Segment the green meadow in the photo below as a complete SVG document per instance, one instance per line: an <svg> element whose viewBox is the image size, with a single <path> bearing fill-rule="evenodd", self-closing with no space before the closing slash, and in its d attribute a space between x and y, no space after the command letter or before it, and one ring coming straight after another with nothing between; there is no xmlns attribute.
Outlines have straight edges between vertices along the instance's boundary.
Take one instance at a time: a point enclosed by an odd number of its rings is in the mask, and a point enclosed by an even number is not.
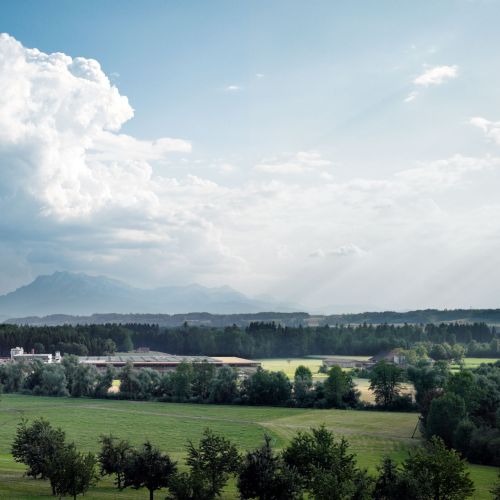
<svg viewBox="0 0 500 500"><path fill-rule="evenodd" d="M206 426L224 435L235 442L242 451L252 448L260 443L265 432L270 434L277 449L283 447L297 431L324 424L338 435L345 435L358 457L359 464L373 471L382 456L389 455L399 460L404 459L409 449L420 444L419 439L411 439L418 417L416 413L396 413L348 410L321 410L257 407L202 405L39 397L15 395L3 395L0 402L0 498L11 499L51 498L48 483L23 477L24 466L14 463L9 453L16 426L21 418L43 417L66 431L68 440L74 441L81 450L98 451L98 435L110 433L138 444L148 439L182 463L185 445L188 439L197 442ZM126 490L121 493L114 489L111 480L105 479L83 497L91 500L148 498L145 490ZM497 470L491 467L471 466L471 473L477 489L474 499L486 499L491 497L488 492L496 478ZM224 494L225 499L237 498L235 484L230 484ZM159 491L154 498L163 499L165 495Z"/></svg>
<svg viewBox="0 0 500 500"><path fill-rule="evenodd" d="M330 357L334 357L338 359L347 359L368 360L371 356L361 356L333 355L331 356L311 356L299 358L269 358L259 359L264 369L275 371L282 371L291 379L293 379L296 368L301 365L308 367L312 372L314 380L325 380L326 374L318 372L322 364L324 359ZM361 394L361 400L370 403L374 402L374 398L372 393L369 389L370 384L368 379L354 378L353 380ZM409 383L403 385L402 393L408 393L413 391L413 385ZM345 371L350 371L350 368L346 368Z"/></svg>
<svg viewBox="0 0 500 500"><path fill-rule="evenodd" d="M319 369L323 363L323 358L304 357L300 358L272 358L258 359L257 361L261 362L263 368L272 371L282 371L291 379L293 379L296 368L301 365L308 367L311 371L315 380L325 378L325 374L319 373Z"/></svg>
<svg viewBox="0 0 500 500"><path fill-rule="evenodd" d="M263 368L272 371L282 371L291 379L293 379L296 368L301 365L308 367L311 371L314 379L326 378L325 374L318 372L323 363L323 359L331 357L348 360L352 359L361 360L368 360L371 356L358 356L336 355L329 356L323 355L318 355L316 356L312 356L292 358L268 358L258 359L257 361L261 362Z"/></svg>
<svg viewBox="0 0 500 500"><path fill-rule="evenodd" d="M488 363L494 363L500 359L498 358L480 358L466 357L463 361L463 366L466 368L471 369L478 368L481 364ZM453 365L452 366L452 370L456 371L460 369L460 365L455 364Z"/></svg>

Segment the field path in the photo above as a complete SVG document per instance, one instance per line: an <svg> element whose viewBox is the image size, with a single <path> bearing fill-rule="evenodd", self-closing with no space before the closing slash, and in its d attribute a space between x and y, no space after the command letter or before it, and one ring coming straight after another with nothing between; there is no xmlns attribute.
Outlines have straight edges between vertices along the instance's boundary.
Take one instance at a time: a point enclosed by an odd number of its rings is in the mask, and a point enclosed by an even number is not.
<svg viewBox="0 0 500 500"><path fill-rule="evenodd" d="M80 408L103 411L116 412L130 414L149 416L155 416L171 418L177 418L197 420L203 420L223 422L247 424L259 424L259 422L252 420L247 420L239 418L237 419L233 419L218 417L207 415L188 415L179 413L167 412L143 411L126 409L122 409L95 405L82 405ZM137 403L143 403L142 401Z"/></svg>
<svg viewBox="0 0 500 500"><path fill-rule="evenodd" d="M318 414L315 412L310 415L314 417L315 422L307 423L292 423L280 422L280 419L269 421L249 420L238 418L233 419L224 417L218 417L207 415L188 415L180 413L166 411L162 412L124 409L94 405L80 405L80 408L92 410L150 416L154 416L172 418L179 418L191 420L205 421L226 422L236 424L255 424L274 430L281 428L293 431L304 430L309 430L313 427L323 424L328 428L338 434L360 434L359 430L346 427L339 427L335 425L329 425L327 421L318 423ZM363 430L362 434L367 436L378 437L389 437L393 439L407 440L411 438L411 434L404 436L381 431L376 432ZM327 410L322 410L326 417ZM136 402L140 404L144 402Z"/></svg>

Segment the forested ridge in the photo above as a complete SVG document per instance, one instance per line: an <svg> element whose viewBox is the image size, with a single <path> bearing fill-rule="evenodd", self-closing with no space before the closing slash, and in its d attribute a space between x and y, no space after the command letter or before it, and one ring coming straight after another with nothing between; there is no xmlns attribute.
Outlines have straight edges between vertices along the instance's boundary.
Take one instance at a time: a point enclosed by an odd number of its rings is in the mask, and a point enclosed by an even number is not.
<svg viewBox="0 0 500 500"><path fill-rule="evenodd" d="M430 309L402 312L388 311L335 314L310 314L306 312L294 312L290 313L270 311L255 313L217 314L202 312L195 312L175 314L107 313L98 313L86 316L62 314L54 314L42 317L34 316L19 318L13 318L5 322L13 324L39 326L60 326L68 324L75 325L89 325L114 323L119 324L157 324L161 327L173 328L181 326L185 322L212 327L221 328L235 324L241 327L245 327L254 322L278 322L283 325L291 327L305 326L350 325L367 323L380 325L385 323L401 325L406 323L417 324L424 324L448 322L486 323L490 325L500 324L500 309L452 309L448 310Z"/></svg>
<svg viewBox="0 0 500 500"><path fill-rule="evenodd" d="M101 355L121 351L128 351L138 347L147 347L153 350L183 355L227 355L253 358L297 356L316 354L372 355L396 347L407 349L424 344L429 351L434 345L452 346L461 344L469 356L497 356L500 352L500 340L496 328L483 323L449 323L418 325L412 324L397 325L387 324L340 325L313 327L284 327L273 322L254 322L244 328L235 325L223 328L215 328L192 326L186 323L179 328L163 328L153 324L118 324L38 327L0 324L0 354L8 356L12 347L20 346L27 350L33 349L37 352L53 352L57 350L63 353L82 355Z"/></svg>

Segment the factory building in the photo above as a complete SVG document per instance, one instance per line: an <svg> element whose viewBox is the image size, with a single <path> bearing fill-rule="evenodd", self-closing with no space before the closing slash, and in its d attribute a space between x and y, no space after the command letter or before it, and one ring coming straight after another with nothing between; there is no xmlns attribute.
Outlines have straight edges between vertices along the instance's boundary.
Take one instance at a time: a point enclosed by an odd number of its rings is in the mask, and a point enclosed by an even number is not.
<svg viewBox="0 0 500 500"><path fill-rule="evenodd" d="M182 356L167 354L149 354L145 355L139 354L124 354L122 355L98 356L91 356L79 357L80 363L94 366L100 370L104 370L109 366L117 368L121 368L130 363L135 368L150 368L162 372L173 370L182 362L193 363L197 363L206 362L217 367L228 366L232 367L243 373L253 373L261 364L260 362L237 357L219 357L197 356Z"/></svg>
<svg viewBox="0 0 500 500"><path fill-rule="evenodd" d="M61 363L61 355L59 351L56 352L54 356L51 354L41 353L35 354L33 350L31 353L25 353L23 347L16 347L11 349L10 353L10 357L12 361L20 362L22 361L29 362L37 360L43 363Z"/></svg>

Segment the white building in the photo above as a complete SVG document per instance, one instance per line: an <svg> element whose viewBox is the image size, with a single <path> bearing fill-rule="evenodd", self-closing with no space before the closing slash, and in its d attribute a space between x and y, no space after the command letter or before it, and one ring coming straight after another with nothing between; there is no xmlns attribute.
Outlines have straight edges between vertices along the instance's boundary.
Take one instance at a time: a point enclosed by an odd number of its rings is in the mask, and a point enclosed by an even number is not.
<svg viewBox="0 0 500 500"><path fill-rule="evenodd" d="M16 347L11 349L11 360L16 362L23 361L33 361L38 360L44 363L61 363L61 355L59 351L56 352L54 358L52 354L44 354L46 353L35 354L34 352L30 353L25 353L23 347Z"/></svg>

